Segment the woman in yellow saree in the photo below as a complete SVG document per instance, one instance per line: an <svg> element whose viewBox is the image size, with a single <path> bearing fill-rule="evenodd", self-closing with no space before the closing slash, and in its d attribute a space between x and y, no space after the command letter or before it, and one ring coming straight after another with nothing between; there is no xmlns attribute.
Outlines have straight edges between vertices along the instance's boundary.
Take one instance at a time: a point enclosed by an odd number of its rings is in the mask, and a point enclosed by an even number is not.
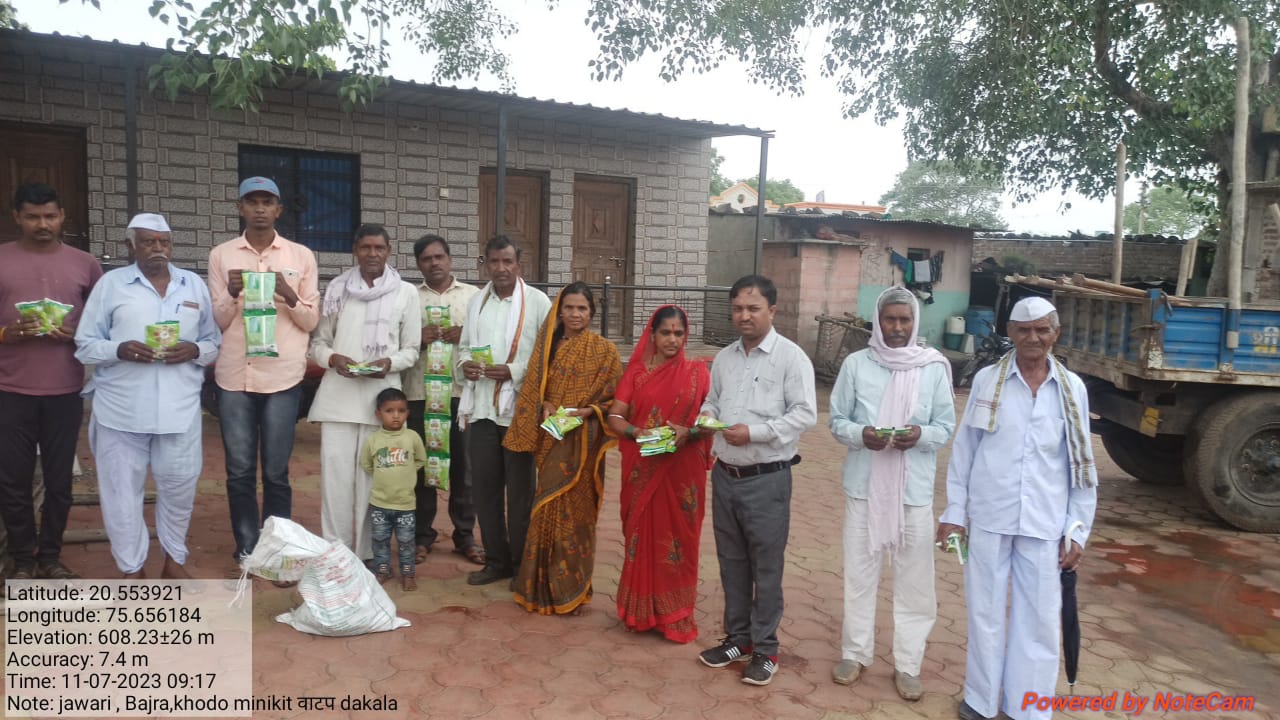
<svg viewBox="0 0 1280 720"><path fill-rule="evenodd" d="M597 522L602 500L604 455L617 441L606 431L604 419L623 369L615 345L588 329L595 310L594 296L586 283L576 282L562 290L541 329L517 400L514 417L503 444L508 450L533 453L538 471L536 490L523 558L513 584L515 601L527 610L544 615L577 613L591 597ZM559 442L539 425L561 406L582 419L582 425L567 432Z"/></svg>

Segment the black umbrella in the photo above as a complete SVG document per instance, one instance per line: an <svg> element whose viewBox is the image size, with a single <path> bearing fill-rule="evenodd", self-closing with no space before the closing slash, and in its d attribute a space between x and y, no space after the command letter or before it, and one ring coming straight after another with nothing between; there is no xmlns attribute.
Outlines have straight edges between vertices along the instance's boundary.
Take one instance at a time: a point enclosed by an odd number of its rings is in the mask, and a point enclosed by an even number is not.
<svg viewBox="0 0 1280 720"><path fill-rule="evenodd" d="M1073 695L1079 661L1080 639L1081 639L1077 603L1076 589L1077 577L1076 570L1064 569L1060 572L1062 588L1061 621L1062 625L1062 640L1067 680Z"/></svg>

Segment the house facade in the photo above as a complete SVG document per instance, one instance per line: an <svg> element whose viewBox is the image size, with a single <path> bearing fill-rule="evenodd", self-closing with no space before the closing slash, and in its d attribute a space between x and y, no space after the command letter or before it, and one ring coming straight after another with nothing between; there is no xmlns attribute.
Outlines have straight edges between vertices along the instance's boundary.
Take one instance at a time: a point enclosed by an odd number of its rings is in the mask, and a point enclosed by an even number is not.
<svg viewBox="0 0 1280 720"><path fill-rule="evenodd" d="M505 165L503 229L522 245L525 278L560 285L574 280L688 287L704 286L708 259L706 202L712 137L737 134L766 135L760 130L484 92L394 81L366 106L350 113L340 109L335 80L295 77L268 93L258 112L213 108L204 95L188 95L171 102L148 90L146 72L161 52L151 48L16 31L0 31L0 158L5 168L0 194L11 199L15 183L38 180L54 185L65 199L67 240L110 262L125 262L124 230L131 212L162 212L173 228L176 262L203 271L211 248L241 232L236 206L238 181L253 174L271 176L279 183L287 210L280 224L282 233L315 249L324 279L349 267L352 230L361 223L384 224L392 234L395 265L409 278L418 278L410 247L425 232L442 235L451 243L456 273L463 279L483 279L480 244L496 233L497 168ZM16 230L6 212L0 222L0 239L10 239Z"/></svg>

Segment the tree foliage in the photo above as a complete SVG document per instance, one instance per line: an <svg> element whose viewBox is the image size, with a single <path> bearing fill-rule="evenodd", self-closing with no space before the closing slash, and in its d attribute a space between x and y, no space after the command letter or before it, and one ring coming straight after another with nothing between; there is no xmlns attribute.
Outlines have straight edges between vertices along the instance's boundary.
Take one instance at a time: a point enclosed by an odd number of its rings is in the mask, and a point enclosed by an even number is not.
<svg viewBox="0 0 1280 720"><path fill-rule="evenodd" d="M774 179L766 176L766 184L765 195L766 201L771 201L780 206L791 203L803 201L805 197L804 192L789 179ZM758 175L750 178L742 178L737 182L743 182L758 192Z"/></svg>
<svg viewBox="0 0 1280 720"><path fill-rule="evenodd" d="M1280 69L1276 38L1280 30L1280 0L1176 0L1166 3L1095 0L1050 3L1026 0L778 0L765 4L740 0L592 0L590 15L601 46L596 76L617 79L628 65L648 54L661 55L663 77L706 70L732 57L750 64L752 77L785 92L799 92L806 81L803 49L821 41L824 74L838 79L849 116L872 112L880 122L902 118L910 156L966 161L995 169L1024 198L1050 188L1072 189L1100 198L1113 189L1115 143L1127 143L1130 172L1163 183L1180 176L1211 182L1217 171L1228 170L1234 85L1235 39L1229 23L1240 14L1250 19L1254 88L1250 180L1260 176L1267 149L1258 131L1258 109L1276 100Z"/></svg>
<svg viewBox="0 0 1280 720"><path fill-rule="evenodd" d="M927 220L961 226L989 229L1003 228L1007 225L998 212L1004 188L998 174L965 171L948 161L911 161L906 169L899 173L892 188L879 198L879 203L886 206L895 219Z"/></svg>
<svg viewBox="0 0 1280 720"><path fill-rule="evenodd" d="M1218 222L1218 215L1214 197L1195 189L1190 190L1170 184L1153 188L1148 192L1145 201L1125 204L1123 220L1125 231L1130 234L1139 232L1138 224L1139 212L1143 211L1142 233L1171 235L1186 238L1207 234L1215 235Z"/></svg>
<svg viewBox="0 0 1280 720"><path fill-rule="evenodd" d="M197 3L192 0L150 0L149 14L174 28L175 36L167 41L168 54L150 72L150 85L172 98L189 91L208 91L215 106L257 109L264 89L278 84L288 73L299 72L318 76L331 69L344 69L338 93L345 108L368 102L385 83L391 42L396 35L413 47L435 57L434 80L449 81L491 73L502 81L505 90L511 87L507 56L497 47L497 41L510 35L515 28L491 0L213 0ZM97 6L99 0L81 0Z"/></svg>
<svg viewBox="0 0 1280 720"><path fill-rule="evenodd" d="M717 149L713 147L710 160L711 177L710 181L709 194L713 196L719 195L734 183L721 173L721 166L725 158L720 155Z"/></svg>
<svg viewBox="0 0 1280 720"><path fill-rule="evenodd" d="M27 29L25 25L18 21L15 10L9 0L0 0L0 29L10 29L23 30Z"/></svg>

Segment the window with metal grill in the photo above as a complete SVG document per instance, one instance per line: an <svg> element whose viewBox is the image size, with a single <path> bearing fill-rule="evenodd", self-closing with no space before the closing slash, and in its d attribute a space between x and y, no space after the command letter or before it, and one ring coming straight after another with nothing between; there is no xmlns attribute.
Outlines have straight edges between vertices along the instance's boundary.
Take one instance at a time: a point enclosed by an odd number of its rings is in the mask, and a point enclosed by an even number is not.
<svg viewBox="0 0 1280 720"><path fill-rule="evenodd" d="M360 180L358 155L250 145L239 145L239 176L241 180L256 176L271 178L279 185L285 209L275 227L279 233L316 251L347 252L351 251L353 234L360 223Z"/></svg>

